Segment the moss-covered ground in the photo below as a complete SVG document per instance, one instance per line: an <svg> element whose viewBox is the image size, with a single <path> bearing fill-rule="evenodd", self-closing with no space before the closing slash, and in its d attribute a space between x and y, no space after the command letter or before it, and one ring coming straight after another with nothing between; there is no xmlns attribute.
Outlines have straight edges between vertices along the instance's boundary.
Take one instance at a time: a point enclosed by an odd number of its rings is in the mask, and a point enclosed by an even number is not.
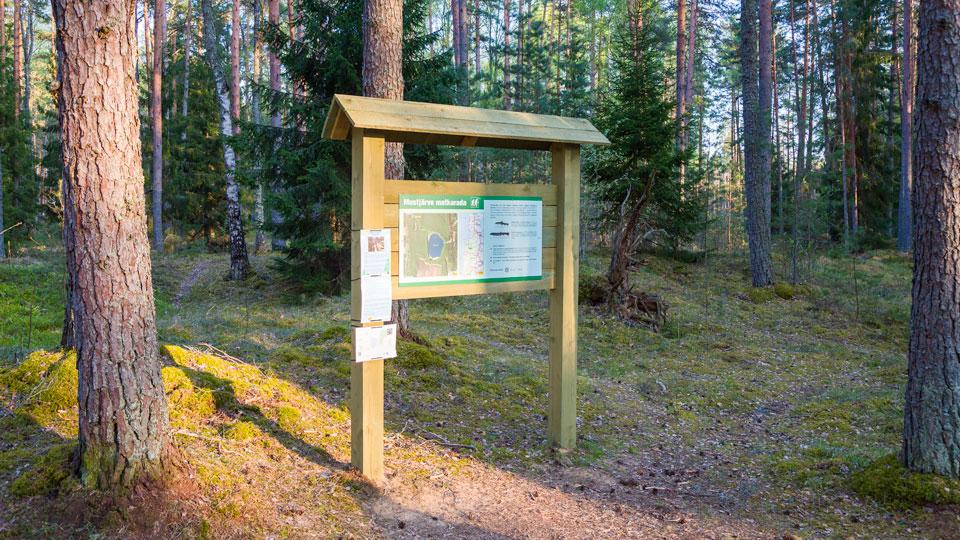
<svg viewBox="0 0 960 540"><path fill-rule="evenodd" d="M660 333L625 324L586 304L580 309L578 450L557 456L546 447L547 365L547 294L533 293L412 301L410 319L425 345L402 343L399 357L385 364L388 495L378 494L349 470L349 298L307 295L272 272L269 257L254 260L257 276L244 283L227 282L225 256L194 253L158 257L154 269L160 338L175 441L184 451L196 494L171 513L150 517L167 528L160 536L189 538L378 536L398 533L378 510L385 495L393 501L442 481L453 492L482 468L580 500L650 514L671 527L686 520L739 525L740 536L906 538L960 536L954 484L905 474L890 456L899 448L909 307L910 260L891 252L873 252L855 257L821 254L804 265L804 283L752 290L743 256L715 254L696 264L647 254L633 276L636 289L661 295L669 305L668 322ZM42 250L0 267L0 537L119 536L143 526L143 517L90 510L82 518L64 519L49 510L75 507L89 498L65 472L76 438L76 374L72 356L41 352L57 346L62 303L62 257L54 251ZM603 271L604 253L592 253L582 264L584 278ZM464 519L483 529L482 516Z"/></svg>

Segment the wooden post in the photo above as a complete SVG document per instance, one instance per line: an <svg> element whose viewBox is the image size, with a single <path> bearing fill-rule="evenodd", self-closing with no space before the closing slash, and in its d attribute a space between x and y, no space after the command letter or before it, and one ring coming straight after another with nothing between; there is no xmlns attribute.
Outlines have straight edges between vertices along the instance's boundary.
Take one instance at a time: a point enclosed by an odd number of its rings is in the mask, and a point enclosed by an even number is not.
<svg viewBox="0 0 960 540"><path fill-rule="evenodd" d="M554 289L550 290L549 303L550 333L549 366L550 393L549 398L549 442L551 446L566 450L576 447L577 332L579 245L580 146L559 143L552 146L552 177L558 193L557 208L558 215Z"/></svg>
<svg viewBox="0 0 960 540"><path fill-rule="evenodd" d="M383 360L351 363L351 392L350 399L351 421L351 462L366 478L376 483L382 482L384 473L383 448L383 419L384 403ZM352 129L352 233L356 239L362 229L379 229L383 227L383 205L385 142L383 138L367 137L362 129ZM362 292L360 287L359 262L354 261L351 285L352 304L351 317L353 326L369 326L383 323L361 323ZM359 250L354 249L353 258L359 257Z"/></svg>

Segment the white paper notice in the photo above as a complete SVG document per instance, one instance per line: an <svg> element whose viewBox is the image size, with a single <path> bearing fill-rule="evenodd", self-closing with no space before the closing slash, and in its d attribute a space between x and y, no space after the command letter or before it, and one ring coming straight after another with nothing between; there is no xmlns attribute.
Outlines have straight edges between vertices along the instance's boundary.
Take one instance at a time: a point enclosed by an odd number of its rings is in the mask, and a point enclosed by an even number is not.
<svg viewBox="0 0 960 540"><path fill-rule="evenodd" d="M391 275L391 240L389 228L380 230L360 230L361 265L361 277L384 275Z"/></svg>
<svg viewBox="0 0 960 540"><path fill-rule="evenodd" d="M390 232L388 228L380 230L360 230L360 258L361 322L386 321L390 320L391 316L392 293L391 288L391 269Z"/></svg>
<svg viewBox="0 0 960 540"><path fill-rule="evenodd" d="M354 347L354 359L357 363L371 360L392 358L396 357L397 324L388 324L383 326L373 327L354 327L353 337Z"/></svg>
<svg viewBox="0 0 960 540"><path fill-rule="evenodd" d="M391 275L382 275L361 277L361 322L388 321L391 317L392 300L391 281Z"/></svg>

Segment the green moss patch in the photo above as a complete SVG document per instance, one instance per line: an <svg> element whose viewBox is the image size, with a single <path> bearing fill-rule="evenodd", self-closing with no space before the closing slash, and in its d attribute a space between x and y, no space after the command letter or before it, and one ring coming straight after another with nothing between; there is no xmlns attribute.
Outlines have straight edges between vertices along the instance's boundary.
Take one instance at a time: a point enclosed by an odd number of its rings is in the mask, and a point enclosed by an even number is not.
<svg viewBox="0 0 960 540"><path fill-rule="evenodd" d="M66 437L76 437L76 415L78 384L78 376L75 353L71 352L66 353L38 351L31 354L20 364L8 370L0 372L0 389L9 395L12 402L15 406L17 414L24 415L43 427L51 429Z"/></svg>
<svg viewBox="0 0 960 540"><path fill-rule="evenodd" d="M190 377L181 367L166 367L160 370L168 400L171 423L176 427L186 427L193 426L198 422L213 415L216 411L216 398L213 391L209 388L198 388Z"/></svg>
<svg viewBox="0 0 960 540"><path fill-rule="evenodd" d="M796 296L798 292L794 286L788 283L781 283L783 282L774 284L773 289L774 294L778 297L782 299L788 300L792 300Z"/></svg>
<svg viewBox="0 0 960 540"><path fill-rule="evenodd" d="M256 425L248 421L239 421L227 426L223 431L224 438L236 441L247 441L258 437L263 434Z"/></svg>
<svg viewBox="0 0 960 540"><path fill-rule="evenodd" d="M850 482L851 488L860 495L871 498L891 508L904 509L926 504L960 504L960 480L954 480L932 474L917 473L907 470L899 461L897 455L892 454L877 460L862 470L854 474Z"/></svg>
<svg viewBox="0 0 960 540"><path fill-rule="evenodd" d="M446 363L443 357L434 350L425 346L418 344L406 341L398 343L398 356L395 363L399 367L409 369L427 369L437 367L443 367Z"/></svg>
<svg viewBox="0 0 960 540"><path fill-rule="evenodd" d="M11 483L9 490L10 494L17 497L26 497L38 495L49 495L66 492L77 485L71 469L71 460L76 447L75 443L68 443L52 447L47 452L36 459L29 468Z"/></svg>

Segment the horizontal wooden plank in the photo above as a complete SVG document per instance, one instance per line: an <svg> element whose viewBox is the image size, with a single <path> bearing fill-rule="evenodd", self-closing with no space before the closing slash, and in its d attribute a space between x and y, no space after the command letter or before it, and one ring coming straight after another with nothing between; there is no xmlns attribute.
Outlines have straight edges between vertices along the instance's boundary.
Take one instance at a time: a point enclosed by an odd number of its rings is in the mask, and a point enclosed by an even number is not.
<svg viewBox="0 0 960 540"><path fill-rule="evenodd" d="M393 180L387 179L384 185L384 203L391 204L398 204L400 194L419 195L448 195L540 197L543 201L544 206L557 205L557 190L555 185L547 184L496 184L472 182L439 181L427 180Z"/></svg>
<svg viewBox="0 0 960 540"><path fill-rule="evenodd" d="M544 276L542 280L479 283L443 285L434 285L410 287L399 287L397 278L393 277L393 300L401 300L423 298L501 293L540 290L548 290L554 288L554 277L552 272L544 271Z"/></svg>
<svg viewBox="0 0 960 540"><path fill-rule="evenodd" d="M507 138L485 137L471 137L453 134L442 134L418 132L406 132L383 130L368 129L364 132L369 136L382 138L388 142L411 144L460 146L502 148L525 150L532 150L547 151L552 149L554 145L561 144L550 140L524 140Z"/></svg>

